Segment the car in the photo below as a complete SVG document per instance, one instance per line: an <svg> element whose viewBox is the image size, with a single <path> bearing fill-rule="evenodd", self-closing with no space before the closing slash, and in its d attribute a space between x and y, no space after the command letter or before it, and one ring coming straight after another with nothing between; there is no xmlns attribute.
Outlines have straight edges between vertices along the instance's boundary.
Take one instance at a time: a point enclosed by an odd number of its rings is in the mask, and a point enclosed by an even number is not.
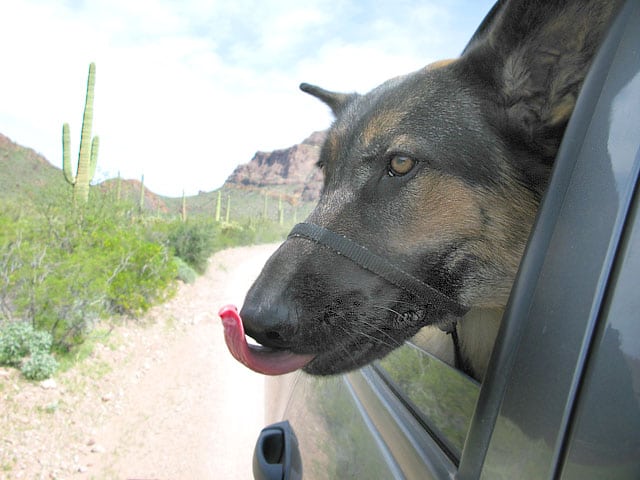
<svg viewBox="0 0 640 480"><path fill-rule="evenodd" d="M486 375L482 385L411 342L373 364L342 376L314 377L299 373L270 378L267 384L267 427L259 434L253 459L255 478L382 479L606 479L640 478L640 141L640 2L628 0L609 32L587 76L563 141L512 291Z"/></svg>

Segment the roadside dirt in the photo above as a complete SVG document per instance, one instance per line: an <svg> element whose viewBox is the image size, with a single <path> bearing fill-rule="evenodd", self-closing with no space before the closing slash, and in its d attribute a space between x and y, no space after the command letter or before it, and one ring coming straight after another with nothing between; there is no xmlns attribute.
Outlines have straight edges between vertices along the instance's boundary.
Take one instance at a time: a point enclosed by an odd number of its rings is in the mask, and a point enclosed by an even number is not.
<svg viewBox="0 0 640 480"><path fill-rule="evenodd" d="M182 285L174 299L153 309L138 323L116 327L97 343L90 357L71 370L57 375L53 382L27 383L12 369L0 369L0 479L127 479L146 480L250 479L253 448L259 431L264 425L264 377L248 370L233 360L224 343L222 326L217 314L218 308L227 302L240 305L248 288L276 245L228 249L212 257L208 271L192 285Z"/></svg>

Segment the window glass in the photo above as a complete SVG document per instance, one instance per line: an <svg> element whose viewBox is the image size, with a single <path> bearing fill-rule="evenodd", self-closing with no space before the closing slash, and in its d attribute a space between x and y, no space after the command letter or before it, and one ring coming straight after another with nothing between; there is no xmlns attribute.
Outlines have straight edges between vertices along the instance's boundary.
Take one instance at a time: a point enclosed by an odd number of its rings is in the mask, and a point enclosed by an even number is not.
<svg viewBox="0 0 640 480"><path fill-rule="evenodd" d="M479 384L465 375L414 344L408 343L403 347L394 351L377 363L377 369L404 402L441 444L454 460L459 459L474 410L479 392Z"/></svg>

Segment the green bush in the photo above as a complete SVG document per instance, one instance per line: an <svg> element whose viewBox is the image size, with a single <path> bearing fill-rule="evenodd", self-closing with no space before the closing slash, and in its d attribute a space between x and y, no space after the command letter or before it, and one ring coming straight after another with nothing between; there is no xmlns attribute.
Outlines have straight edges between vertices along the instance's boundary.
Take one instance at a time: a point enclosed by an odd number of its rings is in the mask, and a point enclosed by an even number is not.
<svg viewBox="0 0 640 480"><path fill-rule="evenodd" d="M54 374L58 367L58 363L50 353L52 338L48 332L37 330L29 323L22 321L7 323L0 331L0 364L20 368L25 377L32 380L42 380L48 378Z"/></svg>
<svg viewBox="0 0 640 480"><path fill-rule="evenodd" d="M173 292L172 283L177 274L177 266L163 246L142 240L122 237L124 244L120 246L126 254L126 259L121 261L122 267L111 279L108 286L108 296L112 310L118 313L136 316L144 312L154 304Z"/></svg>
<svg viewBox="0 0 640 480"><path fill-rule="evenodd" d="M30 353L30 339L33 332L33 328L29 323L23 322L13 322L5 325L0 331L0 364L16 367L20 365L22 359Z"/></svg>
<svg viewBox="0 0 640 480"><path fill-rule="evenodd" d="M27 340L27 348L30 353L41 352L50 352L52 347L52 337L50 333L44 331L38 330L33 330L31 334Z"/></svg>
<svg viewBox="0 0 640 480"><path fill-rule="evenodd" d="M179 257L175 257L175 261L177 269L177 278L185 283L189 284L194 283L198 275L196 271Z"/></svg>
<svg viewBox="0 0 640 480"><path fill-rule="evenodd" d="M198 273L204 273L207 267L209 258L215 249L215 234L216 236L215 224L211 222L200 221L198 222L181 222L176 225L169 235L169 243L175 255L180 258L190 266Z"/></svg>
<svg viewBox="0 0 640 480"><path fill-rule="evenodd" d="M50 353L40 352L34 352L29 358L24 361L21 368L21 372L27 379L39 381L40 380L44 380L54 375L58 368L58 363Z"/></svg>
<svg viewBox="0 0 640 480"><path fill-rule="evenodd" d="M31 318L38 329L51 333L56 350L67 350L71 346L83 341L84 336L101 317L105 315L107 306L107 280L109 272L101 262L99 250L77 247L74 255L64 254L58 256L58 252L51 251L50 256L41 266L34 268L33 275L39 277L39 281L23 292L19 303L22 307L22 312L27 318Z"/></svg>
<svg viewBox="0 0 640 480"><path fill-rule="evenodd" d="M39 331L50 333L51 343L44 337L33 336L31 342L42 342L42 351L66 352L83 342L99 320L114 315L138 316L154 304L164 300L175 291L176 279L189 283L206 270L210 256L217 250L233 246L278 241L285 237L288 229L272 221L253 219L230 223L218 223L209 218L193 216L186 222L159 215L142 215L136 206L125 201L114 202L94 188L87 206L72 207L70 189L59 191L48 189L42 197L34 197L33 201L16 202L0 201L0 324L19 318ZM40 351L39 347L30 347L19 341L2 347L6 361L18 366L30 354L23 349Z"/></svg>
<svg viewBox="0 0 640 480"><path fill-rule="evenodd" d="M82 342L98 320L113 314L138 315L171 292L177 269L167 245L167 234L163 231L163 224L134 216L126 206L114 205L104 201L92 201L84 208L69 208L68 199L52 196L49 203L16 216L16 212L0 214L0 228L19 218L21 224L1 232L0 237L0 267L7 263L9 275L0 275L0 318L22 317L38 328L52 333L54 349L63 352Z"/></svg>
<svg viewBox="0 0 640 480"><path fill-rule="evenodd" d="M288 226L282 226L270 220L258 219L248 219L242 222L221 223L215 239L215 250L219 250L237 246L279 242L285 239L290 229Z"/></svg>

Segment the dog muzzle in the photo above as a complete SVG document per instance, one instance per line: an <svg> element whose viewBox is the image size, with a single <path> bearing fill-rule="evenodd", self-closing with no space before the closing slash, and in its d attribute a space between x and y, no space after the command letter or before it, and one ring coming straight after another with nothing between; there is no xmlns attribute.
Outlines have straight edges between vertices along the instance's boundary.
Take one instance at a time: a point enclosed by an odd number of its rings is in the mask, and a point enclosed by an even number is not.
<svg viewBox="0 0 640 480"><path fill-rule="evenodd" d="M288 237L293 238L304 238L325 246L329 248L339 255L347 258L366 270L382 278L388 282L418 298L423 303L434 305L445 309L454 315L460 317L467 313L468 308L432 286L424 282L382 257L372 252L365 247L344 236L312 223L300 223L294 226Z"/></svg>

